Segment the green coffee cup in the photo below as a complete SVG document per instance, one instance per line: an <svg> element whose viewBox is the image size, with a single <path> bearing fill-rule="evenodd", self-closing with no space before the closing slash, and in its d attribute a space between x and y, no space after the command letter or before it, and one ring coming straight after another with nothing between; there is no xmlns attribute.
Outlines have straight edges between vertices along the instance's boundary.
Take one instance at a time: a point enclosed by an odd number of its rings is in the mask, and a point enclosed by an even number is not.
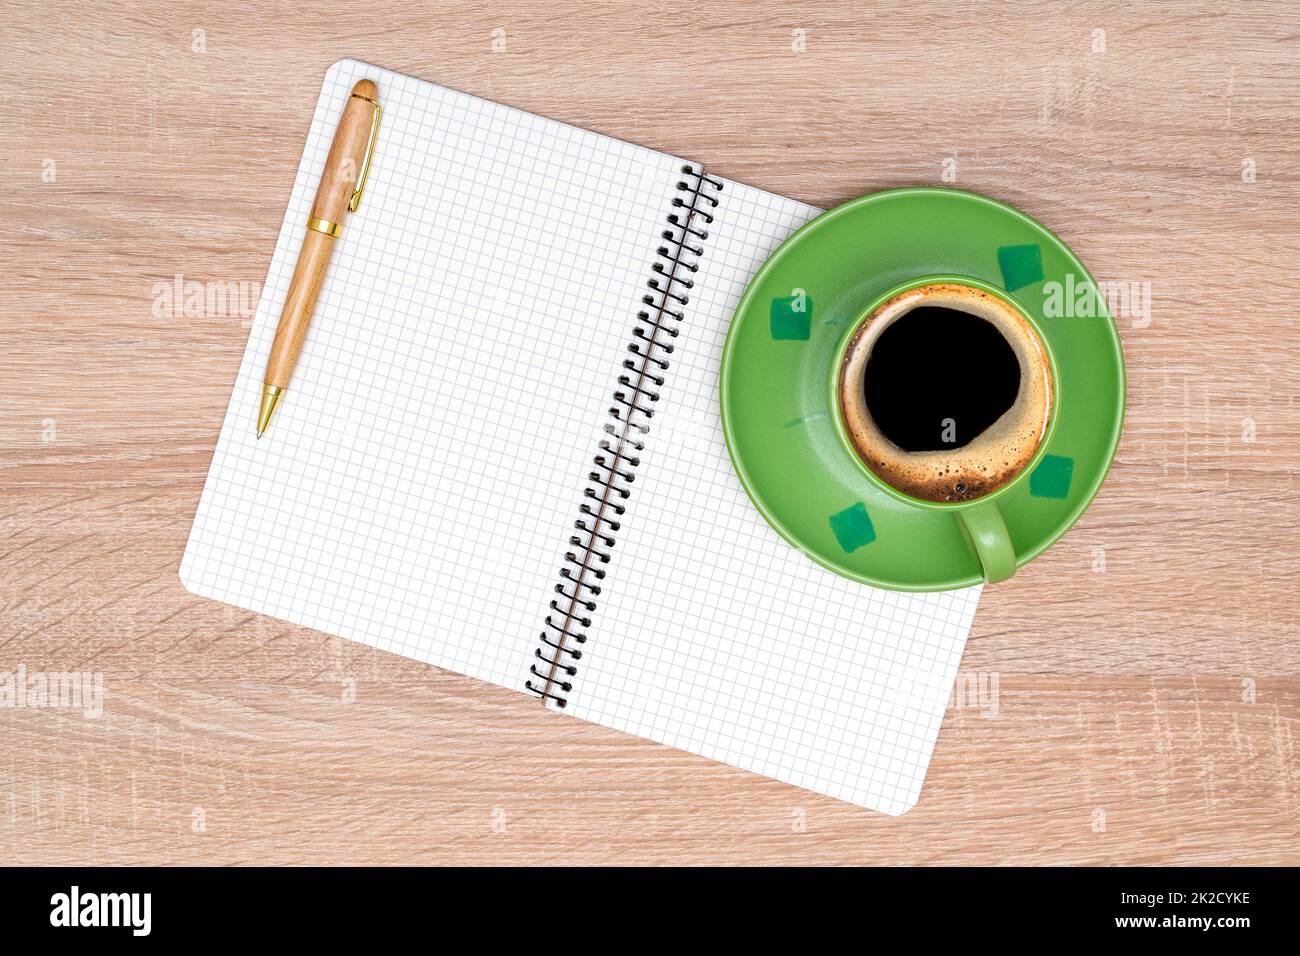
<svg viewBox="0 0 1300 956"><path fill-rule="evenodd" d="M986 583L1006 580L1016 572L1016 554L998 502L1029 476L1047 448L1059 414L1059 373L1047 339L1028 311L1004 291L973 277L930 274L899 284L871 302L848 327L835 350L828 378L835 431L868 482L904 505L933 512L950 512L981 566Z"/></svg>

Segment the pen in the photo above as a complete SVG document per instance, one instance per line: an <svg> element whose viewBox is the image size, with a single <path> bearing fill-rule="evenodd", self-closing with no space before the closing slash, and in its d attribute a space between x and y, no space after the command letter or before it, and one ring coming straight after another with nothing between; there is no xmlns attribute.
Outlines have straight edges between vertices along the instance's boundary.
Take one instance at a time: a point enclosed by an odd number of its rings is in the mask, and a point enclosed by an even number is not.
<svg viewBox="0 0 1300 956"><path fill-rule="evenodd" d="M362 79L353 88L345 106L331 146L306 226L306 232L276 331L266 368L257 425L257 438L262 437L286 390L305 338L312 314L336 241L341 234L344 212L358 209L373 154L381 114L375 83Z"/></svg>

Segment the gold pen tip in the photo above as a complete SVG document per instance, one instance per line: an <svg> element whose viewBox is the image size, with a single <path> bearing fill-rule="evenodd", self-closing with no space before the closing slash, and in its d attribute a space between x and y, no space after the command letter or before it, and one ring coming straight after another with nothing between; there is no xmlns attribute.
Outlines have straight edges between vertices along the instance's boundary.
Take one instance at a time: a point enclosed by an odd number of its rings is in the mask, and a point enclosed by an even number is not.
<svg viewBox="0 0 1300 956"><path fill-rule="evenodd" d="M279 403L284 391L284 388L264 383L257 424L257 435L259 439L267 429L271 418Z"/></svg>

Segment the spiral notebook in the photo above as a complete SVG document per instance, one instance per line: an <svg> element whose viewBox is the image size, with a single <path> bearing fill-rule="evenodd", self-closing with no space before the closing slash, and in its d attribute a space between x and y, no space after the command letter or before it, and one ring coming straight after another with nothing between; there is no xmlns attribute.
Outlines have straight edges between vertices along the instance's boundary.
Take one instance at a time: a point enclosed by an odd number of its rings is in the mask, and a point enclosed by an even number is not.
<svg viewBox="0 0 1300 956"><path fill-rule="evenodd" d="M720 426L717 391L721 348L737 300L754 271L782 240L821 210L713 175L695 162L632 145L349 59L328 71L179 573L192 592L532 694L551 709L888 813L902 813L917 801L980 591L909 595L873 589L838 578L784 542L751 505L732 470ZM267 436L254 440L260 381L320 171L348 91L362 77L378 83L384 114L364 201L337 247L291 387ZM555 718L538 712L538 735Z"/></svg>

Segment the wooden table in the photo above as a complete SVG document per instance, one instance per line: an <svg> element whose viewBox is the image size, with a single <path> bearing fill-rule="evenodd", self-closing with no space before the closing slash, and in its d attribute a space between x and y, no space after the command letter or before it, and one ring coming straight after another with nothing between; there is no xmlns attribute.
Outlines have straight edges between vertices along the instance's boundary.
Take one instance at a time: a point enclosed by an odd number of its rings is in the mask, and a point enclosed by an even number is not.
<svg viewBox="0 0 1300 956"><path fill-rule="evenodd" d="M320 0L221 13L204 3L3 4L0 116L0 671L100 671L108 693L99 719L68 709L0 708L0 842L6 863L420 863L1300 863L1300 658L1296 287L1300 14L1294 4L1073 4L811 5L611 5L576 2L369 4L359 16ZM825 207L886 186L950 182L1016 204L1058 231L1100 278L1151 290L1151 314L1120 317L1129 373L1128 424L1114 469L1091 511L1050 553L983 598L962 668L968 680L998 680L997 710L966 699L949 709L920 805L896 820L578 721L540 716L534 700L377 651L188 595L175 573L249 328L240 310L168 309L162 290L175 281L260 283L265 273L323 71L348 55L702 162L718 173Z"/></svg>

